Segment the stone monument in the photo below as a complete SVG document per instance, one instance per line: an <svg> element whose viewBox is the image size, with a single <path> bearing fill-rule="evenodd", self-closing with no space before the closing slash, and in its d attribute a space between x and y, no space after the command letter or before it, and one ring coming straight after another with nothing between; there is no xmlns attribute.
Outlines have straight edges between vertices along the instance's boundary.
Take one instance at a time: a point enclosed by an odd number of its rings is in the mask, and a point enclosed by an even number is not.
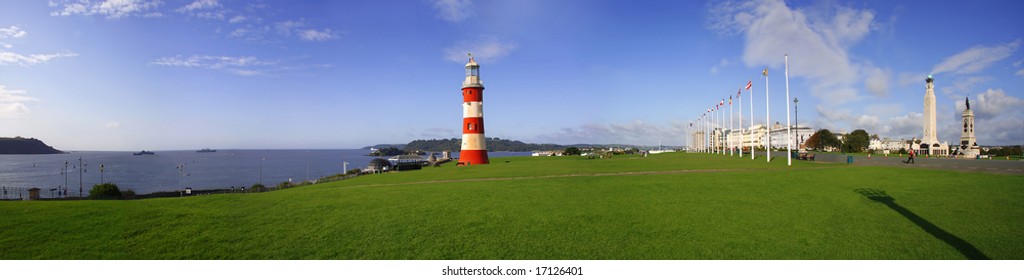
<svg viewBox="0 0 1024 280"><path fill-rule="evenodd" d="M919 144L915 143L910 144L909 149L913 149L918 154L922 156L930 155L931 156L944 156L949 154L948 143L939 143L937 138L936 123L936 99L935 99L933 79L932 75L928 75L926 82L926 90L924 98L924 109L922 118L923 126L923 136Z"/></svg>
<svg viewBox="0 0 1024 280"><path fill-rule="evenodd" d="M960 145L959 149L961 154L967 157L972 158L977 156L981 153L975 136L974 123L974 114L970 107L969 98L965 98L966 109L964 110L962 115L963 119L963 131L960 140Z"/></svg>

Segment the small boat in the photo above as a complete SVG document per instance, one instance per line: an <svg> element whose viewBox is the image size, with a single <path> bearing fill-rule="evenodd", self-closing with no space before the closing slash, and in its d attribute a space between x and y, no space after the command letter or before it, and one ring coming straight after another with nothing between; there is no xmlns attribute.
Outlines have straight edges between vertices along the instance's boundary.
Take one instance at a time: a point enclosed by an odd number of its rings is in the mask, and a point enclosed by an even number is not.
<svg viewBox="0 0 1024 280"><path fill-rule="evenodd" d="M199 153L208 153L215 152L218 150L208 149L210 148L206 148L196 151Z"/></svg>
<svg viewBox="0 0 1024 280"><path fill-rule="evenodd" d="M155 154L154 152L150 151L142 150L142 151L134 153L132 154L135 155L151 155Z"/></svg>

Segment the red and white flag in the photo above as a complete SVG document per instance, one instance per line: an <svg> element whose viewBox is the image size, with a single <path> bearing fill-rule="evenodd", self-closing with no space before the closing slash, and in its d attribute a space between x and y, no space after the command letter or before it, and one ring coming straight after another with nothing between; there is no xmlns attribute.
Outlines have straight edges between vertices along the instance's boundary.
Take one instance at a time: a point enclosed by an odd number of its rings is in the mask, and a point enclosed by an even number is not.
<svg viewBox="0 0 1024 280"><path fill-rule="evenodd" d="M750 90L752 86L752 81L748 81L747 86L746 84L745 90Z"/></svg>

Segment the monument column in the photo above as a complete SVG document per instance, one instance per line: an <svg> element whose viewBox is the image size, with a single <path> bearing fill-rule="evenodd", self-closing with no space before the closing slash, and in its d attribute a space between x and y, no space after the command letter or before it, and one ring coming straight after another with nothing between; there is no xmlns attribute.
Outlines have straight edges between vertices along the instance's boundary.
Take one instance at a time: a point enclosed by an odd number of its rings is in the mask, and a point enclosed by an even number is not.
<svg viewBox="0 0 1024 280"><path fill-rule="evenodd" d="M926 92L924 98L923 125L923 135L922 143L930 145L936 144L938 143L936 131L936 100L934 92L933 78L932 75L928 75L926 82Z"/></svg>
<svg viewBox="0 0 1024 280"><path fill-rule="evenodd" d="M962 135L960 139L960 147L961 153L967 156L975 156L981 153L977 143L974 128L974 116L973 112L970 108L969 98L965 98L965 102L966 108L962 114L963 120L962 124L963 126Z"/></svg>

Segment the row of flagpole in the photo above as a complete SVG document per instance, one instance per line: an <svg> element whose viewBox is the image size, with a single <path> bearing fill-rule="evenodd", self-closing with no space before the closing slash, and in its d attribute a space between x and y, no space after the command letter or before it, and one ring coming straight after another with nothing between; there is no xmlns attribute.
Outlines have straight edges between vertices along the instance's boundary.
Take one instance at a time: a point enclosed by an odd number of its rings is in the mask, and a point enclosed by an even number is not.
<svg viewBox="0 0 1024 280"><path fill-rule="evenodd" d="M736 96L739 100L740 114L739 118L740 134L738 153L733 153L737 148L729 135L735 130L733 124L732 94L728 96L729 114L728 123L729 134L724 133L726 128L724 115L725 99L708 108L696 118L696 132L693 132L694 122L689 123L693 136L693 149L699 152L726 155L728 150L728 155L743 157L744 142L750 142L750 159L755 160L754 149L755 144L753 132L754 118L752 86L753 86L751 78L743 89L738 90ZM761 72L765 79L765 106L766 110L765 133L766 161L771 162L771 130L768 79L768 66ZM785 64L785 70L787 121L786 125L787 141L787 165L792 165L792 128L790 124L790 112L788 104L789 94L788 53L784 56ZM747 90L750 97L749 103L750 113L750 141L743 141L747 135L742 128L742 90ZM720 140L713 134L720 130Z"/></svg>

